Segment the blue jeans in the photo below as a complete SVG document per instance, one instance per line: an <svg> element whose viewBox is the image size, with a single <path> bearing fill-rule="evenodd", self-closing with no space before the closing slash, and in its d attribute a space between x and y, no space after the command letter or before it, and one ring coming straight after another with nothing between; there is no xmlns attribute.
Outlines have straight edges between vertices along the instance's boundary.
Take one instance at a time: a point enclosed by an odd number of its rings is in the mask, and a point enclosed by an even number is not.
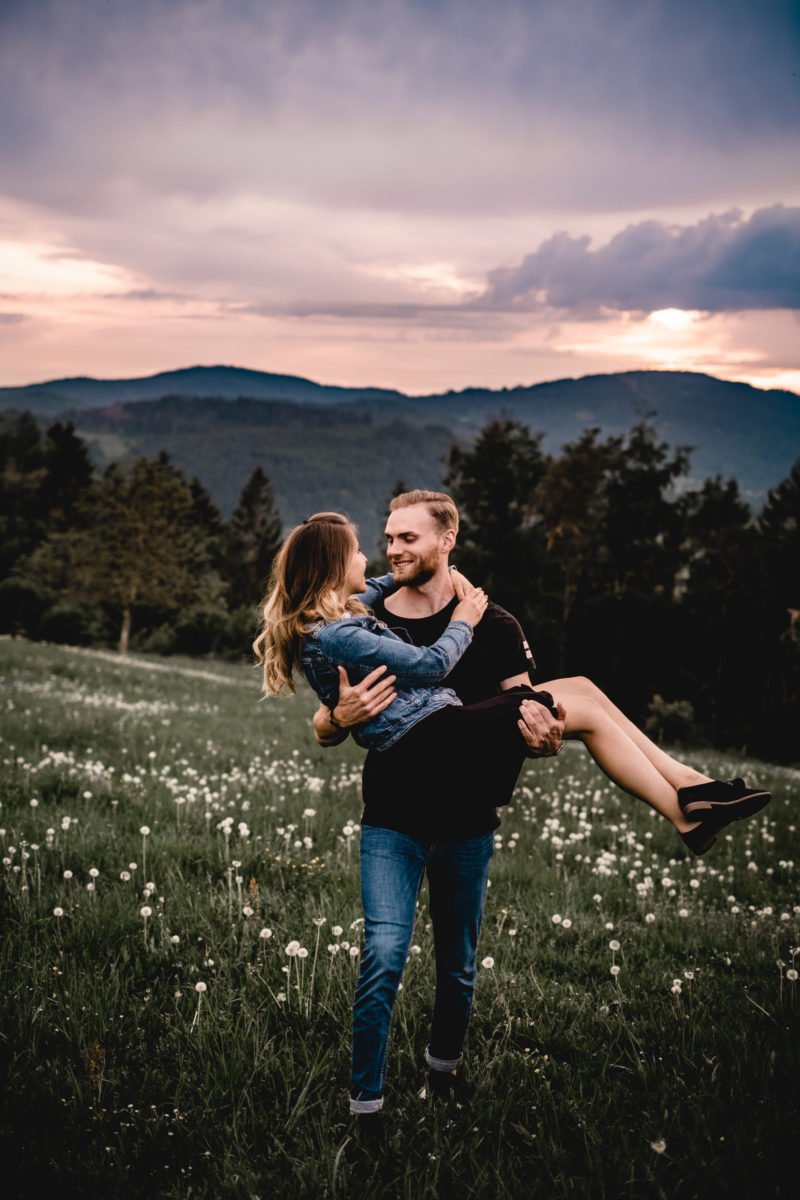
<svg viewBox="0 0 800 1200"><path fill-rule="evenodd" d="M353 1011L351 1112L376 1111L382 1106L390 1024L395 999L411 941L419 891L427 868L436 965L436 991L427 1061L433 1069L450 1070L459 1063L471 1011L476 971L477 945L494 842L493 832L461 842L422 843L404 834L388 829L364 825L361 832L361 886L365 928L365 941Z"/></svg>

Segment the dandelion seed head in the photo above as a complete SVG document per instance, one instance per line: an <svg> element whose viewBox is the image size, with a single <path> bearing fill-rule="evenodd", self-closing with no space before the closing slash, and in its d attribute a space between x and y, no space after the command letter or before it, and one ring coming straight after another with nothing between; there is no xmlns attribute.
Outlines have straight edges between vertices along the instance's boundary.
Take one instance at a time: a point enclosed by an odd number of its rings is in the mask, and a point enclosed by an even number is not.
<svg viewBox="0 0 800 1200"><path fill-rule="evenodd" d="M140 908L140 915L145 919L149 918L152 914L152 910L150 906L145 905Z"/></svg>
<svg viewBox="0 0 800 1200"><path fill-rule="evenodd" d="M609 943L609 949L616 952L620 950L620 944L618 940L612 939Z"/></svg>
<svg viewBox="0 0 800 1200"><path fill-rule="evenodd" d="M149 836L151 831L148 825L141 826L139 831L142 836L145 837Z"/></svg>
<svg viewBox="0 0 800 1200"><path fill-rule="evenodd" d="M796 982L798 979L798 973L797 969L793 968L789 968L786 972L786 978L791 982Z"/></svg>
<svg viewBox="0 0 800 1200"><path fill-rule="evenodd" d="M553 914L551 918L553 924L557 925L561 924L562 920L562 916L559 914Z"/></svg>
<svg viewBox="0 0 800 1200"><path fill-rule="evenodd" d="M56 906L53 910L53 915L57 918L61 918L64 914L64 910L60 906Z"/></svg>
<svg viewBox="0 0 800 1200"><path fill-rule="evenodd" d="M610 967L610 974L615 977L619 975L621 969L619 965L615 964Z"/></svg>
<svg viewBox="0 0 800 1200"><path fill-rule="evenodd" d="M272 937L272 929L265 927L260 930L259 937L264 940L267 940Z"/></svg>
<svg viewBox="0 0 800 1200"><path fill-rule="evenodd" d="M207 989L207 984L202 981L198 981L195 985L195 991L200 994L206 993Z"/></svg>
<svg viewBox="0 0 800 1200"><path fill-rule="evenodd" d="M650 1143L651 1148L655 1153L662 1154L666 1149L666 1143L663 1138L659 1138Z"/></svg>
<svg viewBox="0 0 800 1200"><path fill-rule="evenodd" d="M492 969L495 964L494 958L490 956L486 956L481 962L481 966L486 969Z"/></svg>

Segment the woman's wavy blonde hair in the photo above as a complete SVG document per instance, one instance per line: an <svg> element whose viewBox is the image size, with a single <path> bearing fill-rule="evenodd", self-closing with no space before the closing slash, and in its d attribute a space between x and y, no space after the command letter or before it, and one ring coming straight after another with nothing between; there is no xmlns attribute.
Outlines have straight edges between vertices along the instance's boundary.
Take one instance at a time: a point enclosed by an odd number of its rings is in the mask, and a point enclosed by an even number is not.
<svg viewBox="0 0 800 1200"><path fill-rule="evenodd" d="M273 563L268 590L262 605L262 628L252 646L257 662L263 666L263 689L268 694L278 695L295 691L293 677L299 669L302 644L308 623L320 620L329 621L338 619L347 613L367 613L364 605L352 598L342 600L341 593L358 539L356 527L343 515L333 512L321 512L313 515L292 530L283 543Z"/></svg>

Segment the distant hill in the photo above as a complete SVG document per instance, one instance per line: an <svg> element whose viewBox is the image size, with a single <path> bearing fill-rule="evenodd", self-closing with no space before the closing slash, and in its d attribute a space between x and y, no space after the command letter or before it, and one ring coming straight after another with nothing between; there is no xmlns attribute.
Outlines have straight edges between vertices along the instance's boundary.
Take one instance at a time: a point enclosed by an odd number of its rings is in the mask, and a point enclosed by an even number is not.
<svg viewBox="0 0 800 1200"><path fill-rule="evenodd" d="M0 410L27 410L46 420L68 414L102 461L167 450L189 474L197 474L229 513L249 472L259 463L273 479L285 521L292 522L317 507L342 506L361 523L366 548L374 546L387 497L399 477L409 486L441 486L444 457L452 440L468 442L492 416L506 414L545 434L545 447L554 452L590 425L607 433L623 433L645 415L651 415L659 434L673 445L694 446L691 469L694 480L716 474L735 477L754 505L785 476L800 453L800 395L786 391L766 391L697 373L644 371L592 376L500 390L477 388L413 397L385 389L328 387L302 378L219 366L190 368L139 379L120 380L70 379L0 390Z"/></svg>
<svg viewBox="0 0 800 1200"><path fill-rule="evenodd" d="M116 403L157 399L169 394L227 399L239 398L290 400L297 403L346 403L360 397L371 399L392 398L405 399L402 393L373 388L346 388L323 385L298 377L274 374L226 366L187 368L136 379L101 380L85 377L58 380L19 388L0 388L0 410L23 408L36 414L46 409L46 415L69 408L97 408Z"/></svg>

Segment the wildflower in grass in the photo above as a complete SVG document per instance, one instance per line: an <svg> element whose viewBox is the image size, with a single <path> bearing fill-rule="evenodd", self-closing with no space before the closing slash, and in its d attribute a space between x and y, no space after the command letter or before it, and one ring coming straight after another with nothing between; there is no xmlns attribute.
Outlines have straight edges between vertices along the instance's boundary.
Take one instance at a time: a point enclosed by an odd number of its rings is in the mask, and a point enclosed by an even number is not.
<svg viewBox="0 0 800 1200"><path fill-rule="evenodd" d="M40 801L36 797L32 797L29 802L30 806L34 808L38 807Z"/></svg>
<svg viewBox="0 0 800 1200"><path fill-rule="evenodd" d="M246 905L242 907L242 914L246 919L253 915L253 909L250 905Z"/></svg>
<svg viewBox="0 0 800 1200"><path fill-rule="evenodd" d="M175 934L170 936L170 943L177 946L180 942L180 936Z"/></svg>
<svg viewBox="0 0 800 1200"><path fill-rule="evenodd" d="M495 964L494 958L490 956L486 956L481 962L481 966L486 969L492 969Z"/></svg>
<svg viewBox="0 0 800 1200"><path fill-rule="evenodd" d="M282 992L278 992L275 998L278 1003L285 1003L287 999L286 993Z"/></svg>
<svg viewBox="0 0 800 1200"><path fill-rule="evenodd" d="M307 958L309 952L307 948L301 946L296 953L298 958L303 959Z"/></svg>
<svg viewBox="0 0 800 1200"><path fill-rule="evenodd" d="M619 974L621 969L619 965L613 963L610 968L610 972L612 976L616 978Z"/></svg>
<svg viewBox="0 0 800 1200"><path fill-rule="evenodd" d="M688 918L689 913L688 909L682 908L678 910L678 916L681 918Z"/></svg>
<svg viewBox="0 0 800 1200"><path fill-rule="evenodd" d="M559 914L553 914L551 918L553 924L557 925L561 924L563 917Z"/></svg>
<svg viewBox="0 0 800 1200"><path fill-rule="evenodd" d="M331 935L337 938L340 937L343 931L343 927L339 925L336 925L331 927Z"/></svg>
<svg viewBox="0 0 800 1200"><path fill-rule="evenodd" d="M786 978L791 982L796 982L798 979L798 973L797 969L793 968L789 968L786 972Z"/></svg>
<svg viewBox="0 0 800 1200"><path fill-rule="evenodd" d="M53 914L56 918L60 918L64 916L64 910L60 906L56 906L53 910Z"/></svg>
<svg viewBox="0 0 800 1200"><path fill-rule="evenodd" d="M292 940L285 946L285 954L290 957L296 957L300 948L300 943L296 940Z"/></svg>
<svg viewBox="0 0 800 1200"><path fill-rule="evenodd" d="M67 868L63 873L63 877L65 880L69 880L73 878L73 872Z"/></svg>
<svg viewBox="0 0 800 1200"><path fill-rule="evenodd" d="M89 876L93 879L98 878L100 872L97 868L93 867L89 869Z"/></svg>
<svg viewBox="0 0 800 1200"><path fill-rule="evenodd" d="M131 873L127 870L123 870L120 874L121 881L126 882L130 881L131 877Z"/></svg>
<svg viewBox="0 0 800 1200"><path fill-rule="evenodd" d="M265 927L261 929L259 934L259 938L266 941L272 937L273 933L270 928Z"/></svg>
<svg viewBox="0 0 800 1200"><path fill-rule="evenodd" d="M679 979L673 979L671 987L671 992L676 995L680 995L682 991L682 981Z"/></svg>
<svg viewBox="0 0 800 1200"><path fill-rule="evenodd" d="M359 956L360 951L358 946L354 945L350 947L349 953L350 957L354 959Z"/></svg>
<svg viewBox="0 0 800 1200"><path fill-rule="evenodd" d="M315 926L320 927L325 924L327 918L323 917L315 917L312 922Z"/></svg>
<svg viewBox="0 0 800 1200"><path fill-rule="evenodd" d="M615 952L620 950L620 944L618 940L612 939L609 943L609 949Z"/></svg>
<svg viewBox="0 0 800 1200"><path fill-rule="evenodd" d="M572 920L569 918L564 918L561 923L563 929L567 929L571 928L572 924Z"/></svg>
<svg viewBox="0 0 800 1200"><path fill-rule="evenodd" d="M207 989L206 983L202 981L198 981L195 985L195 990L198 995L198 1004L193 1019L191 1027L193 1029L199 1023L203 999Z"/></svg>
<svg viewBox="0 0 800 1200"><path fill-rule="evenodd" d="M662 1154L666 1149L666 1143L663 1138L659 1138L650 1143L651 1148L655 1153Z"/></svg>
<svg viewBox="0 0 800 1200"><path fill-rule="evenodd" d="M146 946L147 942L147 922L152 914L152 910L149 905L145 905L140 908L140 914L143 919L143 938Z"/></svg>
<svg viewBox="0 0 800 1200"><path fill-rule="evenodd" d="M592 898L594 902L598 904L602 902L602 898L600 894L595 894Z"/></svg>
<svg viewBox="0 0 800 1200"><path fill-rule="evenodd" d="M655 913L649 912L645 915L644 919L646 923L651 924L655 922L656 918Z"/></svg>

